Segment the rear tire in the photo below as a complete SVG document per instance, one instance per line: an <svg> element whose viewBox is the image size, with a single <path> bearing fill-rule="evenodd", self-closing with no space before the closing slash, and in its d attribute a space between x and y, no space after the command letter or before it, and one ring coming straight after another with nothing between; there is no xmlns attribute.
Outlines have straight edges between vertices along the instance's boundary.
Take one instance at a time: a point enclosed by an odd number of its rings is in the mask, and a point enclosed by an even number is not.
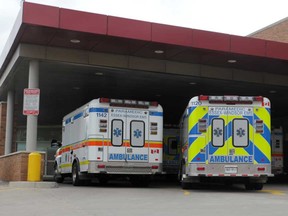
<svg viewBox="0 0 288 216"><path fill-rule="evenodd" d="M245 184L245 186L246 190L251 190L249 191L254 190L262 190L263 188L263 184L261 183L249 183Z"/></svg>
<svg viewBox="0 0 288 216"><path fill-rule="evenodd" d="M79 167L77 162L74 162L72 166L72 184L75 186L79 186L81 185L81 181L79 177Z"/></svg>
<svg viewBox="0 0 288 216"><path fill-rule="evenodd" d="M136 187L148 187L151 181L151 180L150 176L131 176L130 179L131 184Z"/></svg>

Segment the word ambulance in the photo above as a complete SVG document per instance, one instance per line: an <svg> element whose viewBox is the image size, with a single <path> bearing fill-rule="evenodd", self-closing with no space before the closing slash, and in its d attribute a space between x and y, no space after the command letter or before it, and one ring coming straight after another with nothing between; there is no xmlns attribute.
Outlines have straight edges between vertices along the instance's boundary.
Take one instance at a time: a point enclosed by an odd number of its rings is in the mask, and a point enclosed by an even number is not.
<svg viewBox="0 0 288 216"><path fill-rule="evenodd" d="M271 174L270 115L270 102L267 98L259 96L255 97L251 96L212 96L200 95L192 98L189 103L184 113L180 123L180 142L182 150L180 158L180 164L179 177L183 188L189 187L192 183L206 181L211 181L235 183L244 183L247 190L261 190L266 182L269 176L274 176Z"/></svg>
<svg viewBox="0 0 288 216"><path fill-rule="evenodd" d="M97 177L100 183L106 183L110 177L128 176L133 185L148 185L151 175L162 173L162 167L163 111L161 106L156 102L101 98L93 100L64 117L63 122L62 143L62 147L57 150L55 162L55 181L62 182L66 176L72 176L73 185L80 185L84 180L87 181Z"/></svg>

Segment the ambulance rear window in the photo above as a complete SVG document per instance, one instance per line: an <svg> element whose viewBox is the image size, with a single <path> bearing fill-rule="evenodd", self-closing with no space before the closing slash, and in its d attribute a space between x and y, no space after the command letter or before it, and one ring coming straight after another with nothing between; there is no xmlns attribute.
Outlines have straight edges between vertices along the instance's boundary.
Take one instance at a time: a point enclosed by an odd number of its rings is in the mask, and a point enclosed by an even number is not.
<svg viewBox="0 0 288 216"><path fill-rule="evenodd" d="M246 119L234 119L232 123L232 127L233 133L232 140L233 146L238 147L247 147L249 144L249 121Z"/></svg>
<svg viewBox="0 0 288 216"><path fill-rule="evenodd" d="M130 128L130 140L131 146L136 147L143 147L145 143L145 123L142 121L131 121Z"/></svg>
<svg viewBox="0 0 288 216"><path fill-rule="evenodd" d="M111 132L112 138L111 142L113 146L122 146L123 142L123 121L118 119L114 119L113 121L112 119L111 126L111 130L112 128Z"/></svg>
<svg viewBox="0 0 288 216"><path fill-rule="evenodd" d="M214 118L212 121L212 139L211 141L213 146L217 147L221 147L224 146L224 120L220 118Z"/></svg>

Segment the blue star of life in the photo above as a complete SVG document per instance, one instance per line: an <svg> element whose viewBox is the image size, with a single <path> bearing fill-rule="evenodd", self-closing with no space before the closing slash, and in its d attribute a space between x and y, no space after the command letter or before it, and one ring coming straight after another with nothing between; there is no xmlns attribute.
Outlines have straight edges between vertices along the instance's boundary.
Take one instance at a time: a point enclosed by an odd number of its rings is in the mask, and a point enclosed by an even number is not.
<svg viewBox="0 0 288 216"><path fill-rule="evenodd" d="M214 135L218 137L221 136L222 136L222 129L218 128L214 129Z"/></svg>
<svg viewBox="0 0 288 216"><path fill-rule="evenodd" d="M240 128L236 131L237 135L238 136L240 137L245 136L245 130L241 128Z"/></svg>
<svg viewBox="0 0 288 216"><path fill-rule="evenodd" d="M142 136L142 131L141 131L138 129L134 131L134 137L139 138Z"/></svg>
<svg viewBox="0 0 288 216"><path fill-rule="evenodd" d="M115 128L113 131L113 135L117 137L121 136L122 135L122 131L118 128Z"/></svg>

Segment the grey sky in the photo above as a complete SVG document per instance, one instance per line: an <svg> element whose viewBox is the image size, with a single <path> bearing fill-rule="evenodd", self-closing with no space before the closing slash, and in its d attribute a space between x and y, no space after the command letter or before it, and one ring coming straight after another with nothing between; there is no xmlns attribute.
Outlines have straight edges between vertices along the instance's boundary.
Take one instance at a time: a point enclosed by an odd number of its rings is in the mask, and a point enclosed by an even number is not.
<svg viewBox="0 0 288 216"><path fill-rule="evenodd" d="M143 1L137 0L27 0L25 1L33 2L60 7L85 11L134 19L160 23L180 26L231 34L243 36L247 35L262 28L288 16L288 0L197 0L147 0ZM0 0L0 54L7 39L20 8L20 4L21 0Z"/></svg>

